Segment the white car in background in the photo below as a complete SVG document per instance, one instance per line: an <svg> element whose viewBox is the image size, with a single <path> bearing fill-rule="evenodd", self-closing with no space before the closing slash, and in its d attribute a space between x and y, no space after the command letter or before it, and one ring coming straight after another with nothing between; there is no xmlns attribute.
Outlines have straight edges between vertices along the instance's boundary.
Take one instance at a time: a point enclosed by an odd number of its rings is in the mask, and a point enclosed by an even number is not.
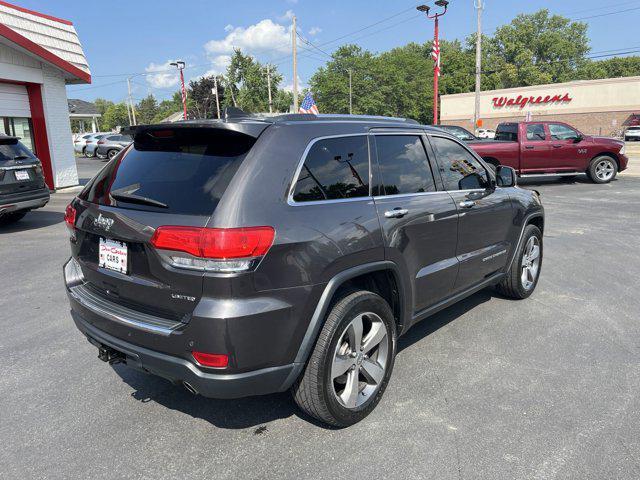
<svg viewBox="0 0 640 480"><path fill-rule="evenodd" d="M478 138L487 139L494 139L495 137L495 130L489 129L477 129L476 131L476 135Z"/></svg>
<svg viewBox="0 0 640 480"><path fill-rule="evenodd" d="M640 126L631 126L626 129L624 136L625 141L640 141Z"/></svg>
<svg viewBox="0 0 640 480"><path fill-rule="evenodd" d="M85 155L85 148L87 145L88 141L100 135L104 135L104 133L98 132L96 133L87 133L78 135L73 141L74 152L79 155Z"/></svg>

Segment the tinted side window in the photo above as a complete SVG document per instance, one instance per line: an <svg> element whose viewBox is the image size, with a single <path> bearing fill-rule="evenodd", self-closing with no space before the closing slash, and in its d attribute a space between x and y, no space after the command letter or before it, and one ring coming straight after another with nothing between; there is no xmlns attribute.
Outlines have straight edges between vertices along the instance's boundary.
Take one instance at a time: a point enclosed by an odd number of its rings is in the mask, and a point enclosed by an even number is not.
<svg viewBox="0 0 640 480"><path fill-rule="evenodd" d="M447 138L437 137L433 136L431 141L435 149L446 190L456 190L479 189L487 188L489 184L487 173L483 166L466 150L460 145L454 141Z"/></svg>
<svg viewBox="0 0 640 480"><path fill-rule="evenodd" d="M546 135L543 124L528 124L526 127L526 134L527 140L532 141L539 141L546 140Z"/></svg>
<svg viewBox="0 0 640 480"><path fill-rule="evenodd" d="M518 124L499 124L496 130L495 140L512 141L518 141Z"/></svg>
<svg viewBox="0 0 640 480"><path fill-rule="evenodd" d="M313 144L307 155L297 180L293 196L294 201L299 202L340 199L369 196L369 161L367 136L357 136L322 139Z"/></svg>
<svg viewBox="0 0 640 480"><path fill-rule="evenodd" d="M377 135L376 140L376 146L378 161L386 195L427 192L436 190L434 180L421 138L416 135Z"/></svg>
<svg viewBox="0 0 640 480"><path fill-rule="evenodd" d="M119 137L120 136L110 136L106 138L108 139L106 140L113 141L117 141Z"/></svg>
<svg viewBox="0 0 640 480"><path fill-rule="evenodd" d="M574 130L566 126L559 124L549 124L549 127L551 138L555 140L572 140L578 137L578 133Z"/></svg>

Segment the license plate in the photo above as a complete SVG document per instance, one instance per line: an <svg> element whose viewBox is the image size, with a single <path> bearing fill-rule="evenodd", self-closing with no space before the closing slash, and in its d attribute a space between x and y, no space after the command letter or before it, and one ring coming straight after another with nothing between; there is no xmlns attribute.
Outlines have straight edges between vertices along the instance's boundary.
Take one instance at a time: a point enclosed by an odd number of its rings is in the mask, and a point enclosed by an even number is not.
<svg viewBox="0 0 640 480"><path fill-rule="evenodd" d="M108 239L100 238L99 243L99 265L100 267L116 271L125 274L127 273L127 264L128 250L125 243Z"/></svg>
<svg viewBox="0 0 640 480"><path fill-rule="evenodd" d="M26 170L17 170L14 172L16 180L21 181L30 180L30 176L28 171Z"/></svg>

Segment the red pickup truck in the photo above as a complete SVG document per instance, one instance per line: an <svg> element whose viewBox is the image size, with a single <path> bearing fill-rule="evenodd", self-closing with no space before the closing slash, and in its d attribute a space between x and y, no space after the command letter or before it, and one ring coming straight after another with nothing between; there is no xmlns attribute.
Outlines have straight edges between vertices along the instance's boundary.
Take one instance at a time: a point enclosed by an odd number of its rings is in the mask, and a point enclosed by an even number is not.
<svg viewBox="0 0 640 480"><path fill-rule="evenodd" d="M537 122L502 123L497 126L495 140L471 141L466 143L488 163L494 166L502 165L513 167L520 177L548 175L557 175L574 176L585 172L594 183L607 183L615 178L617 173L627 168L628 159L625 155L625 145L623 141L610 138L587 136L567 124L559 122Z"/></svg>

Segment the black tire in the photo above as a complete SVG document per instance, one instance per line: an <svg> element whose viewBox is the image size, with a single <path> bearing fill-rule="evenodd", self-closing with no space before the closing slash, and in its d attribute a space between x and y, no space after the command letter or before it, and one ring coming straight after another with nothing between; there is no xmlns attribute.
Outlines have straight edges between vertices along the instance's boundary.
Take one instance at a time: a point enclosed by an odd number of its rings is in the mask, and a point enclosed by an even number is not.
<svg viewBox="0 0 640 480"><path fill-rule="evenodd" d="M299 407L309 415L331 426L344 427L357 423L366 417L378 404L385 390L392 372L396 351L396 331L393 313L387 302L378 295L368 291L356 291L345 295L333 304L303 373L292 387L292 394ZM359 392L356 397L364 403L349 409L339 401L335 387L337 379L332 378L332 368L334 357L337 353L348 328L354 319L364 313L373 313L383 322L387 334L378 346L387 349L384 374L367 400L361 389L364 382L360 381L362 377L362 354L358 360L357 383ZM367 332L365 325L362 345L372 329ZM343 375L348 375L351 369Z"/></svg>
<svg viewBox="0 0 640 480"><path fill-rule="evenodd" d="M0 215L0 225L8 225L17 222L23 218L29 211L19 211L7 213Z"/></svg>
<svg viewBox="0 0 640 480"><path fill-rule="evenodd" d="M591 181L597 184L603 184L608 183L616 177L618 170L616 161L611 157L603 155L604 156L598 156L591 160L587 173ZM605 175L601 174L601 169L604 164L608 165L607 172L612 172Z"/></svg>
<svg viewBox="0 0 640 480"><path fill-rule="evenodd" d="M86 157L86 147L83 147L82 150L82 156Z"/></svg>
<svg viewBox="0 0 640 480"><path fill-rule="evenodd" d="M504 278L496 287L497 291L505 296L516 299L524 299L530 296L536 288L541 271L543 256L543 240L541 230L536 226L529 223L525 228L519 248L509 270ZM536 237L539 244L539 262L537 272L532 285L526 288L523 284L522 276L523 270L523 257L529 241L532 237Z"/></svg>
<svg viewBox="0 0 640 480"><path fill-rule="evenodd" d="M119 152L118 150L112 149L107 152L107 158L108 160L112 160Z"/></svg>
<svg viewBox="0 0 640 480"><path fill-rule="evenodd" d="M87 151L86 147L84 150L85 152L85 157L87 158L91 158L95 157L95 150L92 152Z"/></svg>

